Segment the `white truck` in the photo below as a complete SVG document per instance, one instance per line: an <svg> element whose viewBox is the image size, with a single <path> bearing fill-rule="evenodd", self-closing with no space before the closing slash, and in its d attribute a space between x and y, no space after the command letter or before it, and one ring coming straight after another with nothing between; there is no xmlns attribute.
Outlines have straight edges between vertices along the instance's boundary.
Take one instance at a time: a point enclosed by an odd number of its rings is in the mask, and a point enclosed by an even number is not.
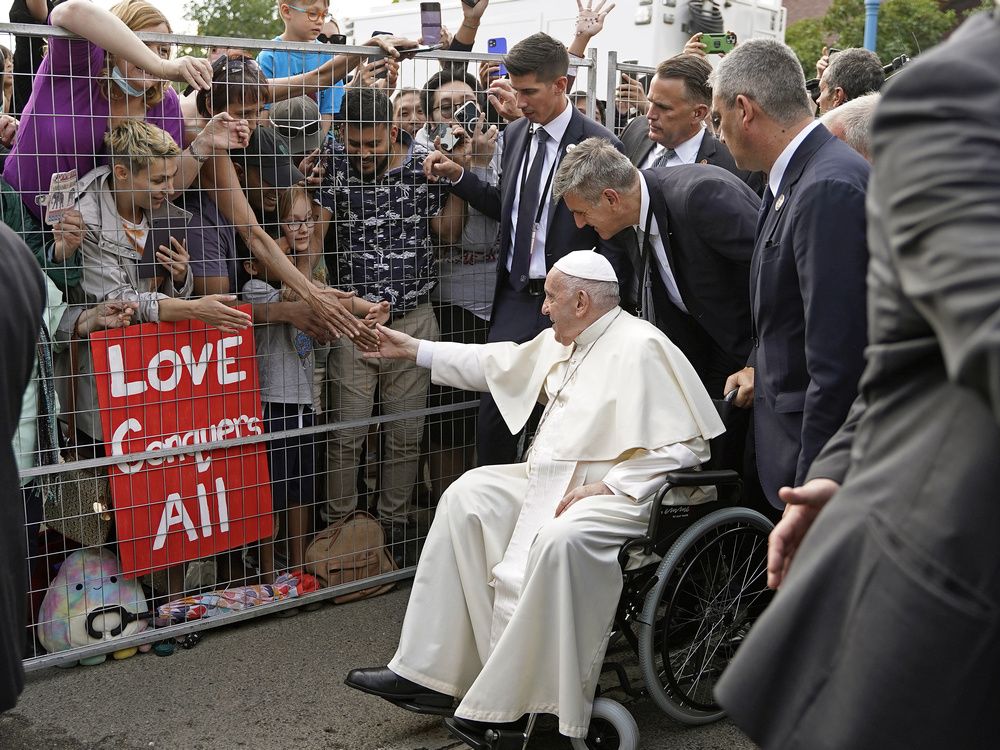
<svg viewBox="0 0 1000 750"><path fill-rule="evenodd" d="M697 31L733 31L740 40L763 36L784 40L786 12L780 0L617 0L616 6L606 19L604 31L592 41L598 50L597 94L602 100L607 92L607 52L616 51L619 62L630 61L653 68L664 59L681 51L688 38ZM474 52L488 52L487 43L490 38L503 37L510 46L533 33L543 31L567 43L573 38L577 8L576 0L492 0L477 34ZM366 39L375 31L386 31L416 39L420 37L420 0L402 0L394 4L386 0L342 0L334 3L334 11L342 14L341 21L349 43ZM441 0L442 22L454 34L462 21L461 0ZM586 74L583 70L574 88L586 89Z"/></svg>

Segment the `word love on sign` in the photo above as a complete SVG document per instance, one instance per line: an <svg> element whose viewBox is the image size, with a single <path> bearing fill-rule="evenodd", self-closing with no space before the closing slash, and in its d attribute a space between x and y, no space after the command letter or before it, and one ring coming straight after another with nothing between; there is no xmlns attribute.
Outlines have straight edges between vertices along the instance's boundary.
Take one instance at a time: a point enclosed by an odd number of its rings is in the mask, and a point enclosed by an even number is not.
<svg viewBox="0 0 1000 750"><path fill-rule="evenodd" d="M123 461L108 468L122 571L131 577L211 555L273 535L272 508L265 444L242 445L238 438L263 434L263 425L252 331L226 335L196 320L173 323L145 324L93 334L90 339L107 454L123 457ZM130 459L133 455L180 448L195 450L142 459ZM233 447L197 450L200 445L234 440Z"/></svg>

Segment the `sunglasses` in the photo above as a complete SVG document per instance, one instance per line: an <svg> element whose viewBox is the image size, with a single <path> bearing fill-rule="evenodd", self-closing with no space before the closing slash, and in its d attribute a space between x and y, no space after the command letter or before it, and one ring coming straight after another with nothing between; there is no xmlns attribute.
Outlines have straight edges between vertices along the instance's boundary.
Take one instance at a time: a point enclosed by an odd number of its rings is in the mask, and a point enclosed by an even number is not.
<svg viewBox="0 0 1000 750"><path fill-rule="evenodd" d="M247 70L258 72L262 71L254 59L243 55L236 56L222 55L216 59L213 65L213 74L218 75L224 70L228 73L238 73Z"/></svg>
<svg viewBox="0 0 1000 750"><path fill-rule="evenodd" d="M320 127L320 120L314 120L298 126L285 124L281 124L275 123L272 119L271 124L274 130L289 139L299 136L309 136L319 131Z"/></svg>
<svg viewBox="0 0 1000 750"><path fill-rule="evenodd" d="M324 33L320 33L317 37L317 41L321 43L336 45L346 45L347 41L346 35L342 34L334 34L328 35Z"/></svg>

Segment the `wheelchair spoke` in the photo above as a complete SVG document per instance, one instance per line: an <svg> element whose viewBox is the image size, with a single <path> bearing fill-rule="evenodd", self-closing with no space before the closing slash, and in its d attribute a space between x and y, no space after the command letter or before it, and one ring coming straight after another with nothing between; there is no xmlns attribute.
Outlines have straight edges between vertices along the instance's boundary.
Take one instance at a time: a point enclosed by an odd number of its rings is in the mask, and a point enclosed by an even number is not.
<svg viewBox="0 0 1000 750"><path fill-rule="evenodd" d="M662 685L676 698L696 709L706 711L717 710L712 693L715 683L744 637L749 627L769 599L766 584L766 538L756 529L743 522L717 527L693 544L673 569L670 594L658 605L655 635L660 645Z"/></svg>

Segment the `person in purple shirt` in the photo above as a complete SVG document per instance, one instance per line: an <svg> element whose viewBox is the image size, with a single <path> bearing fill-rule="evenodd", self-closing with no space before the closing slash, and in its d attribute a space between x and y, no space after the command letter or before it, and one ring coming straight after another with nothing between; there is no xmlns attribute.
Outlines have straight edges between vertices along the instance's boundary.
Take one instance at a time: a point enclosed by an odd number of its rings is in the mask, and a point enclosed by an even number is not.
<svg viewBox="0 0 1000 750"><path fill-rule="evenodd" d="M166 80L186 81L198 89L211 84L211 66L206 60L188 57L171 58L171 45L140 41L133 31L171 33L166 16L144 0L126 0L109 12L85 0L70 0L53 8L48 23L73 32L84 39L49 38L49 50L35 77L32 93L23 111L17 139L5 163L3 177L20 195L26 207L37 217L43 216L35 197L47 194L52 174L76 168L79 177L107 162L103 139L111 124L130 118L143 119L169 133L179 143L184 143L183 124L177 95ZM203 162L215 153L245 145L250 128L229 117L211 122L183 152L175 184L182 189L193 183Z"/></svg>

